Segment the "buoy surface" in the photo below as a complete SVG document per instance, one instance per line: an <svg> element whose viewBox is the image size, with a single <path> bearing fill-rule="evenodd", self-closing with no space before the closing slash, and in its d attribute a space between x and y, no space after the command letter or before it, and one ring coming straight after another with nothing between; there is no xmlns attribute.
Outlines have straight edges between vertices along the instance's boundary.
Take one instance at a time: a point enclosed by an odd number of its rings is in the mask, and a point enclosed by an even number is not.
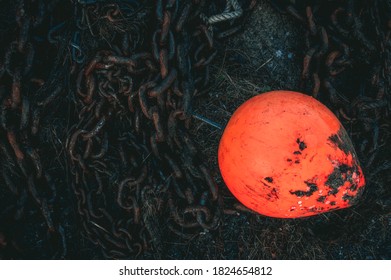
<svg viewBox="0 0 391 280"><path fill-rule="evenodd" d="M358 200L365 184L365 179L352 143L346 131L337 118L327 107L312 97L300 93L288 91L274 91L255 96L244 103L234 112L225 129L219 144L218 159L219 167L223 178L228 188L239 201L252 210L264 215L279 218L292 218L305 217L351 206Z"/></svg>

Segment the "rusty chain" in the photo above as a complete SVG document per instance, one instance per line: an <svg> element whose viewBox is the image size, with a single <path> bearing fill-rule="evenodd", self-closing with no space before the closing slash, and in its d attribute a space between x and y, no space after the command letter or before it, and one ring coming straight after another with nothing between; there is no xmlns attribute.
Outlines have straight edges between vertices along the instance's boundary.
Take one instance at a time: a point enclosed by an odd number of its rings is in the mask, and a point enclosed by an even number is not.
<svg viewBox="0 0 391 280"><path fill-rule="evenodd" d="M186 129L192 113L192 101L197 89L208 83L209 65L217 53L213 41L213 34L201 17L197 16L203 6L202 2L158 1L152 10L156 17L156 28L152 35L150 48L138 53L127 53L120 45L110 50L100 50L78 73L76 90L80 111L78 124L73 128L67 143L74 179L72 183L79 202L78 208L87 237L101 246L106 257L121 258L131 255L136 256L152 246L158 253L162 247L160 236L165 226L156 217L164 213L169 216L168 229L182 237L188 238L203 229L212 230L218 226L220 219L218 190L210 173L199 157L197 149ZM82 7L84 16L91 18L89 11L95 10L90 7ZM119 160L115 166L109 166L108 157ZM110 212L107 202L111 198L116 205ZM104 127L112 127L109 137ZM112 226L126 224L125 228ZM119 147L115 151L109 147ZM88 31L82 34L88 36Z"/></svg>
<svg viewBox="0 0 391 280"><path fill-rule="evenodd" d="M220 197L216 184L188 130L192 114L192 102L198 92L208 84L210 64L217 55L216 38L221 34L225 37L238 31L244 17L237 16L229 24L221 23L211 27L202 15L212 16L229 8L219 2L209 6L204 0L184 1L170 0L150 1L66 1L20 0L8 7L15 13L15 34L0 29L1 38L12 38L4 49L0 49L0 89L1 115L0 140L1 168L0 185L3 192L0 216L0 258L7 251L13 256L36 256L38 251L30 247L37 243L49 258L63 258L84 242L76 237L79 233L101 249L103 258L126 258L145 257L148 253L157 258L164 248L163 235L171 232L182 238L190 238L203 231L216 229L220 222ZM255 1L242 1L244 15L253 7ZM73 219L80 221L78 225L72 224Z"/></svg>
<svg viewBox="0 0 391 280"><path fill-rule="evenodd" d="M8 39L12 40L4 50L0 73L1 87L1 126L0 130L1 178L1 185L6 187L2 190L8 195L8 207L2 208L0 215L0 231L4 231L5 240L17 249L21 250L17 244L17 235L11 230L24 220L33 217L41 221L41 228L46 228L48 237L45 246L52 246L57 249L52 251L52 255L61 258L65 256L67 249L65 239L64 227L56 214L58 207L58 193L53 170L45 168L43 161L43 154L41 149L37 144L37 134L39 130L39 123L42 113L55 98L63 94L61 80L57 81L57 87L50 85L45 85L43 80L35 76L33 69L42 57L42 51L36 49L32 35L32 30L41 26L47 14L51 12L51 7L46 7L42 1L36 3L20 0L15 3L15 15L18 32ZM46 87L54 92L47 97L39 95L39 89ZM37 94L33 95L29 92L37 89Z"/></svg>

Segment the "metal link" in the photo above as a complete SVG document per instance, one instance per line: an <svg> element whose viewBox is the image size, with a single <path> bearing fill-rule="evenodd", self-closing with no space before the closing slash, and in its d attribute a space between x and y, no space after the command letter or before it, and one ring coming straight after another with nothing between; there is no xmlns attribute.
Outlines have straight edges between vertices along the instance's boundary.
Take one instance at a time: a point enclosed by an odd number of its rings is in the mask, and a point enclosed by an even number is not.
<svg viewBox="0 0 391 280"><path fill-rule="evenodd" d="M40 230L49 234L50 244L55 244L58 251L53 253L53 257L66 258L69 251L69 226L62 220L64 203L75 203L64 206L69 210L75 208L84 237L101 248L103 256L110 258L136 258L151 248L161 248L160 227L168 227L181 236L188 238L205 229L214 230L220 221L220 212L211 206L218 200L219 192L206 166L194 161L199 152L188 134L186 126L192 115L192 103L196 87L207 86L208 67L216 56L214 33L198 16L208 8L203 1L159 0L150 5L139 5L138 1L122 1L115 3L100 1L73 1L73 17L64 22L54 11L62 1L37 1L33 10L28 0L20 0L15 4L17 32L4 50L4 59L0 61L0 78L8 82L1 89L0 153L7 163L1 165L1 173L7 192L15 198L16 204L10 208L16 224L32 206L39 215ZM53 45L59 56L51 61L47 58L54 50L36 46L38 41L42 46ZM238 15L239 10L234 1L222 8ZM53 69L38 71L46 63L53 63ZM41 77L37 77L35 72L43 72ZM74 195L67 199L68 190ZM163 210L167 202L170 209ZM48 31L46 37L39 33ZM46 20L49 12L52 20ZM149 20L155 12L155 20ZM63 188L68 183L72 188Z"/></svg>

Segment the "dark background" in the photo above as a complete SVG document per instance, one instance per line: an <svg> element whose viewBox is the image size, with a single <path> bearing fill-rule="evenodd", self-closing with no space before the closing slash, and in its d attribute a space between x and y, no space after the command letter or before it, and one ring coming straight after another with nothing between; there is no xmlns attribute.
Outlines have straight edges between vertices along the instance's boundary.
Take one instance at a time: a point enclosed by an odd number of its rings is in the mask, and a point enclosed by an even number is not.
<svg viewBox="0 0 391 280"><path fill-rule="evenodd" d="M237 107L252 96L267 91L280 89L300 91L314 96L336 113L351 137L359 157L367 182L363 196L358 203L350 208L301 219L277 219L261 216L245 209L231 195L221 179L217 164L217 148L222 131L200 120L192 119L187 131L202 154L201 160L207 165L219 189L220 199L207 205L213 213L220 212L218 227L202 228L190 232L185 228L169 229L173 221L167 200L171 198L176 204L177 198L162 193L162 206L155 204L160 193L155 193L141 205L142 223L126 224L130 233L136 232L139 236L129 240L134 251L123 249L120 254L115 252L117 247L105 237L105 230L97 235L87 233L78 206L81 200L72 184L72 168L66 148L68 133L77 122L76 112L81 112L75 91L77 72L87 62L75 62L72 52L75 48L74 32L78 27L73 20L81 15L74 13L76 5L102 5L103 1L32 1L34 7L42 2L51 15L32 31L27 40L33 43L40 58L34 64L33 73L22 89L23 94L37 102L55 91L56 85L67 89L56 97L42 120L39 137L25 139L20 136L22 150L27 152L27 142L38 149L43 165L51 176L50 180L56 191L56 200L50 204L48 210L53 220L53 229L34 196L34 192L15 161L11 164L5 148L1 149L0 204L0 259L104 259L108 258L145 259L391 259L391 217L390 106L390 85L389 64L391 8L387 1L269 1L259 0L251 12L246 14L246 20L234 22L243 26L238 32L226 39L216 40L217 54L209 68L211 81L193 100L194 112L224 126ZM9 45L21 31L16 18L19 2L3 1L0 10L0 65L3 70ZM139 48L149 50L151 33L147 18L156 16L146 8L133 22L110 29L110 22L104 21L99 28L101 37L125 28ZM115 191L110 184L118 185L117 173L119 156L113 152L108 162L107 192ZM9 110L5 101L11 93L12 78L1 72L0 89L3 112ZM117 210L115 195L107 195L106 211L116 217L131 214ZM86 52L86 57L91 60L94 52L102 43L90 38L80 43ZM106 128L109 135L116 135L127 128L116 123ZM311 52L315 48L308 75L303 74L304 60ZM217 14L226 1L216 1L207 12ZM67 23L53 33L54 42L47 42L47 33L63 21ZM332 51L341 51L336 64L326 65ZM0 132L2 148L8 146L7 130L2 127ZM307 6L312 8L316 25L312 35ZM31 82L32 78L52 81L42 86L39 82ZM314 73L320 77L320 88L316 90ZM19 112L6 120L17 123ZM93 221L86 229L103 227ZM136 149L131 151L145 159L145 154ZM327 48L322 32L323 28L328 36ZM159 168L165 172L168 164L162 164ZM352 20L343 13L353 12ZM117 151L117 146L110 146L109 151ZM332 81L333 88L328 87L326 81ZM16 185L17 191L13 192L10 184ZM245 6L252 1L239 1ZM135 169L136 178L142 171ZM335 76L329 73L340 70ZM121 1L128 4L137 1ZM333 14L339 23L333 22ZM153 126L144 126L147 131Z"/></svg>

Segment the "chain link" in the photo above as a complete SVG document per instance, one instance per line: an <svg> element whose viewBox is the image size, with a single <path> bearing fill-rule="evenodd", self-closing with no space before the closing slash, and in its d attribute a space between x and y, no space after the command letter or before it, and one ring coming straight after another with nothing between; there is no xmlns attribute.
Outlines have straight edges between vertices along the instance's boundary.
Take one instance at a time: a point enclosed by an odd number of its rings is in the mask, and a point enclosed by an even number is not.
<svg viewBox="0 0 391 280"><path fill-rule="evenodd" d="M58 202L57 187L49 170L45 168L42 159L42 155L33 140L33 134L38 133L38 125L34 126L30 119L31 115L36 115L37 111L31 112L33 107L45 107L62 92L61 88L56 90L55 96L40 103L36 103L30 96L27 84L33 75L32 70L37 60L36 48L32 42L32 30L41 24L45 15L45 8L43 2L39 1L37 8L29 1L19 0L16 4L16 21L18 28L15 40L9 43L4 55L4 71L1 75L2 85L5 89L2 94L0 139L1 145L1 162L2 178L17 203L5 211L12 211L5 215L1 214L0 218L13 216L13 223L17 223L28 214L31 208L37 208L46 225L50 238L61 243L60 250L55 254L63 256L66 247L65 234L61 222L54 217L57 210L56 203ZM35 202L33 207L30 202L31 198ZM12 235L5 236L12 240ZM32 130L29 129L32 124Z"/></svg>
<svg viewBox="0 0 391 280"><path fill-rule="evenodd" d="M0 179L7 193L14 201L0 213L0 235L11 241L13 234L5 232L1 223L11 217L12 223L17 224L30 212L37 213L40 227L49 233L47 237L39 237L52 258L65 258L74 245L71 227L82 228L83 236L101 249L103 257L116 259L142 257L149 252L159 257L165 247L162 236L171 231L182 237L189 238L203 231L217 229L221 219L221 200L217 186L213 179L188 131L193 110L192 105L196 92L208 84L210 65L217 54L214 32L200 16L207 8L205 1L180 1L176 0L107 2L101 1L39 1L19 0L15 5L17 31L2 54L4 59L0 62L0 99L1 105L0 152L2 157ZM68 215L73 212L72 203L80 226L70 225ZM70 10L69 17L58 16L57 10ZM230 2L230 8L237 10L236 4ZM46 64L51 64L51 69L45 69Z"/></svg>

